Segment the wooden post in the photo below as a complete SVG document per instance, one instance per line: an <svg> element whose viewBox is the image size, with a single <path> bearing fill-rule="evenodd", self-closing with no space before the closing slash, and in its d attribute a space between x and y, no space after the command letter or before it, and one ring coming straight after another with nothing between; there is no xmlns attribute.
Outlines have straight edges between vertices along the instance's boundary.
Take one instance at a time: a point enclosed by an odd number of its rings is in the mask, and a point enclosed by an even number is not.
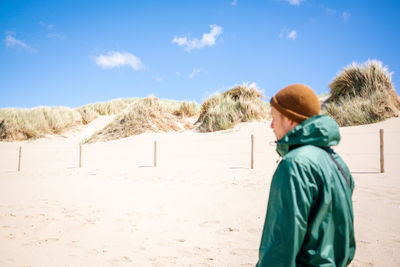
<svg viewBox="0 0 400 267"><path fill-rule="evenodd" d="M81 168L82 164L82 146L80 143L79 148L80 148L79 151L80 149L79 156L79 168Z"/></svg>
<svg viewBox="0 0 400 267"><path fill-rule="evenodd" d="M157 143L158 142L154 141L154 167L157 167Z"/></svg>
<svg viewBox="0 0 400 267"><path fill-rule="evenodd" d="M382 129L380 129L380 159L380 172L383 173L384 173L384 130Z"/></svg>
<svg viewBox="0 0 400 267"><path fill-rule="evenodd" d="M254 167L254 136L252 133L251 138L251 169L255 168Z"/></svg>
<svg viewBox="0 0 400 267"><path fill-rule="evenodd" d="M18 168L18 172L20 172L21 168L22 153L22 146L20 146L19 149L19 155Z"/></svg>

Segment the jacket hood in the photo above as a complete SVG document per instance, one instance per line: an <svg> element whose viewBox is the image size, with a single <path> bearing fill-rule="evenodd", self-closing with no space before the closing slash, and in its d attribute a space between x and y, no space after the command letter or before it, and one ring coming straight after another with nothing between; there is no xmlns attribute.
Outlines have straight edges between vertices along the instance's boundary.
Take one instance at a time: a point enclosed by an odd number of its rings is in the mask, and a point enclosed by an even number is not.
<svg viewBox="0 0 400 267"><path fill-rule="evenodd" d="M289 152L291 146L312 145L322 147L329 147L334 146L338 144L340 140L339 126L334 119L328 116L324 115L318 115L310 118L304 121L287 134L281 139L277 141L277 146L276 150L279 155L283 157Z"/></svg>

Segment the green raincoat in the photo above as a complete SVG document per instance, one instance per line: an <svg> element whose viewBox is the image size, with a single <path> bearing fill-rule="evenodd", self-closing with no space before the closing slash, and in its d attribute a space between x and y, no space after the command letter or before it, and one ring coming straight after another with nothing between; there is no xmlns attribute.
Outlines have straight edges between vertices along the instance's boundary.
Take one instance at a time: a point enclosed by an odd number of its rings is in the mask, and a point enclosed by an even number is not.
<svg viewBox="0 0 400 267"><path fill-rule="evenodd" d="M338 144L340 140L339 128L336 122L330 117L323 115L317 115L306 120L277 142L277 152L283 157L274 174L271 184L267 212L259 252L258 267L265 266L271 267L278 266L347 266L353 258L355 253L355 243L353 227L353 211L351 198L354 187L354 182L349 170L344 162L330 147ZM349 185L337 166L328 153L332 155L344 172L349 180Z"/></svg>

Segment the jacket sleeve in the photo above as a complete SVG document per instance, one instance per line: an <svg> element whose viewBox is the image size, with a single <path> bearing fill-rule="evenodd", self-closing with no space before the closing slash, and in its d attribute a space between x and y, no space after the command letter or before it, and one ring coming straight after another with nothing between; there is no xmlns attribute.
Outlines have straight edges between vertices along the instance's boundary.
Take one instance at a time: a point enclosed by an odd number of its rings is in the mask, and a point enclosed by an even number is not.
<svg viewBox="0 0 400 267"><path fill-rule="evenodd" d="M289 159L283 159L280 163L272 179L266 217L260 246L259 253L258 267L265 266L296 266L296 257L301 247L307 231L307 224L315 187L309 184L309 180L312 179L310 170L298 163Z"/></svg>

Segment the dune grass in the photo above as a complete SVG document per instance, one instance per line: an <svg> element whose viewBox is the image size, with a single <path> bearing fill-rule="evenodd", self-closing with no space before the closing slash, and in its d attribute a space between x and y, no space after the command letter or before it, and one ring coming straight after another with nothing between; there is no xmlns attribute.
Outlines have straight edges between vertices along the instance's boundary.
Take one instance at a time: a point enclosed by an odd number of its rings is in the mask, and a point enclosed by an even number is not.
<svg viewBox="0 0 400 267"><path fill-rule="evenodd" d="M192 126L188 121L182 120L186 117L192 117L198 115L200 108L198 104L194 102L177 101L165 99L160 101L153 96L143 99L132 98L122 99L116 99L109 101L89 104L73 109L65 107L41 107L30 109L22 109L10 108L0 109L0 140L8 141L34 139L42 137L47 134L58 134L77 126L90 123L99 116L110 115L117 115L116 121L119 121L120 127L116 122L102 132L108 137L104 139L113 139L108 131L115 131L115 136L119 136L124 137L148 131L165 131L191 128Z"/></svg>
<svg viewBox="0 0 400 267"><path fill-rule="evenodd" d="M127 98L123 99L116 99L108 101L89 104L86 105L81 107L89 108L99 115L115 115L120 113L125 109L131 104L138 100L137 98Z"/></svg>
<svg viewBox="0 0 400 267"><path fill-rule="evenodd" d="M181 103L180 103L179 107L172 112L173 115L180 117L191 117L198 116L200 112L200 105L195 102L183 102Z"/></svg>
<svg viewBox="0 0 400 267"><path fill-rule="evenodd" d="M110 101L100 102L89 104L76 108L76 109L81 115L83 124L88 124L99 116L110 115L116 115L120 113L124 110L137 99L133 98L128 98L126 99L115 99Z"/></svg>
<svg viewBox="0 0 400 267"><path fill-rule="evenodd" d="M162 131L165 132L182 130L182 127L177 117L172 114L186 104L186 102L179 103L179 101L165 100L159 101L155 96L150 96L144 99L140 99L131 104L126 110L115 118L116 119L100 131L96 133L85 142L89 143L101 141L113 140L139 134L150 131L151 132L158 132Z"/></svg>
<svg viewBox="0 0 400 267"><path fill-rule="evenodd" d="M235 87L221 94L213 96L202 103L199 119L195 122L200 124L198 128L201 132L210 132L228 129L234 127L237 123L267 118L268 106L262 99L262 95L255 84L244 84Z"/></svg>
<svg viewBox="0 0 400 267"><path fill-rule="evenodd" d="M0 140L8 141L34 139L42 137L47 134L58 134L77 126L89 123L95 119L100 115L114 115L120 113L136 100L134 99L117 99L109 101L96 103L86 105L73 109L66 107L40 107L29 109L24 109L8 108L0 109Z"/></svg>
<svg viewBox="0 0 400 267"><path fill-rule="evenodd" d="M360 125L378 122L389 118L398 116L400 108L400 99L393 87L391 80L391 75L387 67L383 67L381 62L374 60L361 64L353 63L345 68L338 75L329 86L331 90L331 95L325 103L325 112L336 120L340 126L345 126Z"/></svg>
<svg viewBox="0 0 400 267"><path fill-rule="evenodd" d="M81 124L82 118L78 111L65 107L38 107L31 109L18 109L12 108L0 109L0 140L10 141L13 140L23 140L42 137L46 134L58 134L67 129L75 126Z"/></svg>

